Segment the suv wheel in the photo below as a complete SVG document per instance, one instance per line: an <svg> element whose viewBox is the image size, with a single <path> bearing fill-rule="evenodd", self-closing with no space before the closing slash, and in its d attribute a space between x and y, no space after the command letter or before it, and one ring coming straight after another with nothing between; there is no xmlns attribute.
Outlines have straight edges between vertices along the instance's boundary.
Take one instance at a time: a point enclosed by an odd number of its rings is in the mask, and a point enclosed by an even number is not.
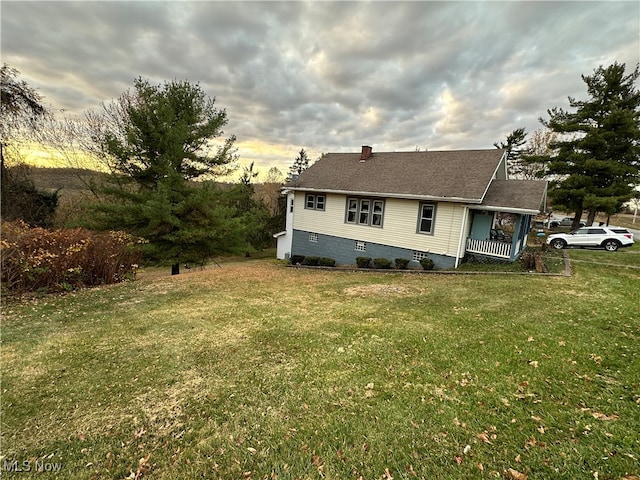
<svg viewBox="0 0 640 480"><path fill-rule="evenodd" d="M550 246L555 249L562 249L566 246L566 242L564 240L560 239L555 239L550 242Z"/></svg>
<svg viewBox="0 0 640 480"><path fill-rule="evenodd" d="M617 250L620 246L620 244L617 240L613 239L608 239L610 240L605 240L602 245L608 251L613 252Z"/></svg>

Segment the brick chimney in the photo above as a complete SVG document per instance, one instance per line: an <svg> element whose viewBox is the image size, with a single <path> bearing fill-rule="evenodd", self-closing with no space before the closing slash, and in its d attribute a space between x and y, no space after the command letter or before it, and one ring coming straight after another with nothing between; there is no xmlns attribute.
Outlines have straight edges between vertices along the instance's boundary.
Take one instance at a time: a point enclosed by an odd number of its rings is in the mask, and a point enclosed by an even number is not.
<svg viewBox="0 0 640 480"><path fill-rule="evenodd" d="M362 146L362 149L360 161L364 162L368 159L369 159L372 154L372 147L370 146Z"/></svg>

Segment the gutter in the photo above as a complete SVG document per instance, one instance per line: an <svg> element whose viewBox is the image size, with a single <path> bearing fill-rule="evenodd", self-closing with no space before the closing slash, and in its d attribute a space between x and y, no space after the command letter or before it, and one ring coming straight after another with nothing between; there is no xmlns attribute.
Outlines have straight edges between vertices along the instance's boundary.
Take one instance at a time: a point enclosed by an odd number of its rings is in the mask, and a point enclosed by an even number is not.
<svg viewBox="0 0 640 480"><path fill-rule="evenodd" d="M349 190L336 190L326 189L289 187L291 190L305 192L330 193L335 194L355 196L362 196L386 198L406 199L411 200L426 200L447 202L466 203L477 205L482 204L482 199L455 197L434 196L426 195L407 194L397 193L371 192L360 192Z"/></svg>
<svg viewBox="0 0 640 480"><path fill-rule="evenodd" d="M478 210L487 211L492 211L509 213L537 215L537 214L541 213L539 209L513 208L511 207L489 206L480 206L478 207L474 206L474 209Z"/></svg>

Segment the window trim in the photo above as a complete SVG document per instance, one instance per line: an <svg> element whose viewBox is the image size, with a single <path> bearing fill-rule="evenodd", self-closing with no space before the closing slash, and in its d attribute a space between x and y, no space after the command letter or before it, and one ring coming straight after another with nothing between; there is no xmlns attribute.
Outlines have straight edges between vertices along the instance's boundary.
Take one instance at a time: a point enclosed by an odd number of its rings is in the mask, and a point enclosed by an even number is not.
<svg viewBox="0 0 640 480"><path fill-rule="evenodd" d="M437 210L436 204L432 202L420 202L419 207L417 223L417 233L424 235L434 235L435 229L436 210ZM432 210L431 221L431 227L430 231L426 231L422 230L422 222L428 218L423 216L423 208L426 206L430 206Z"/></svg>
<svg viewBox="0 0 640 480"><path fill-rule="evenodd" d="M320 193L321 194L311 193L306 193L304 201L304 209L310 210L325 211L326 205L326 194Z"/></svg>
<svg viewBox="0 0 640 480"><path fill-rule="evenodd" d="M346 198L346 202L344 222L351 225L366 226L377 228L383 228L385 208L385 199L373 197L360 197L350 196ZM374 223L374 218L379 218L379 223ZM376 211L376 206L380 206L380 212ZM349 217L353 217L352 221ZM362 218L366 218L365 222Z"/></svg>

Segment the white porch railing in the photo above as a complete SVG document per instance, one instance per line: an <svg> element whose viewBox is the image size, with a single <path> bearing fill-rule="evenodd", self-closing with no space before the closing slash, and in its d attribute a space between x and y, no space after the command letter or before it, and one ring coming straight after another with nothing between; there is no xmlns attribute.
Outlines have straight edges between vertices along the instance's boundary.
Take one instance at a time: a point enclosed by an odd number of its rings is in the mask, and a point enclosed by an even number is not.
<svg viewBox="0 0 640 480"><path fill-rule="evenodd" d="M470 238L467 238L466 247L467 252L480 254L504 258L510 258L511 254L511 243L493 240L478 240Z"/></svg>

